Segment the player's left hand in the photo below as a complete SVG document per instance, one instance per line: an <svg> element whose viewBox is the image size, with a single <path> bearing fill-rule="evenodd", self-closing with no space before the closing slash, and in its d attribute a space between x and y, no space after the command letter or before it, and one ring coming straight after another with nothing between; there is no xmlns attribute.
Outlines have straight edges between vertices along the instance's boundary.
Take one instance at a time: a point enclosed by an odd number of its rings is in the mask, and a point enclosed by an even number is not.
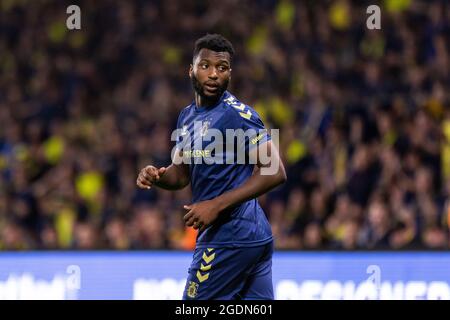
<svg viewBox="0 0 450 320"><path fill-rule="evenodd" d="M185 205L183 209L189 210L184 217L185 225L188 226L192 226L196 229L200 229L200 232L204 230L208 226L218 217L220 211L218 206L214 200L208 200L189 205Z"/></svg>

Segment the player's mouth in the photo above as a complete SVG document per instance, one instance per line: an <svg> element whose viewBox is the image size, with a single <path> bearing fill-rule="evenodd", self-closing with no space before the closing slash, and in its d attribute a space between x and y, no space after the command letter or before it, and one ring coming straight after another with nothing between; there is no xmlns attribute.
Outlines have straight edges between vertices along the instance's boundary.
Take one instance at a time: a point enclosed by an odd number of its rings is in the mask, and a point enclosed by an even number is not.
<svg viewBox="0 0 450 320"><path fill-rule="evenodd" d="M215 93L219 88L220 87L218 83L214 82L209 82L204 84L204 87L208 92Z"/></svg>

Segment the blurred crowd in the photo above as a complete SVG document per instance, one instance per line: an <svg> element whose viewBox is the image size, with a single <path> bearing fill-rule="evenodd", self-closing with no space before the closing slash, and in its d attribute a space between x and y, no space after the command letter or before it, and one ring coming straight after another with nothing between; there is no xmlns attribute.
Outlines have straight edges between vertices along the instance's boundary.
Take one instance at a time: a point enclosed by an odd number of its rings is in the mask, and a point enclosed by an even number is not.
<svg viewBox="0 0 450 320"><path fill-rule="evenodd" d="M280 128L280 149L288 174L288 183L259 199L271 222L277 249L385 250L449 249L450 195L450 28L450 6L446 1L394 0L378 1L381 8L381 30L369 30L366 25L368 1L335 0L185 1L104 0L100 1L2 0L0 6L0 250L65 249L193 249L197 232L183 226L184 204L190 203L190 188L175 192L158 189L140 190L135 185L137 174L144 165L166 166L170 163L171 137L179 111L192 101L193 95L188 75L194 41L208 32L221 33L232 41L236 51L230 91L258 112L268 128ZM68 30L66 7L75 2L81 7L81 30Z"/></svg>

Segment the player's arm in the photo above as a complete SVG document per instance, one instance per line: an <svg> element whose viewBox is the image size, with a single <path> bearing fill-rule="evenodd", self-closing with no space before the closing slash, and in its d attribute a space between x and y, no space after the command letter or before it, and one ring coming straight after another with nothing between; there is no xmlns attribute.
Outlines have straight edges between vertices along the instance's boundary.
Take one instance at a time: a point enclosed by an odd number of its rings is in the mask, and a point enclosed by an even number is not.
<svg viewBox="0 0 450 320"><path fill-rule="evenodd" d="M252 175L247 181L237 188L229 191L216 198L220 211L234 206L255 198L271 190L281 184L285 182L287 178L285 170L277 149L273 146L270 140L251 150L250 153L250 160L256 162L256 167Z"/></svg>
<svg viewBox="0 0 450 320"><path fill-rule="evenodd" d="M166 167L157 168L151 165L147 166L141 170L138 176L137 181L137 186L143 189L150 189L154 185L161 188L169 190L178 190L183 188L190 183L189 167L181 162L181 155L177 150L174 155L173 163L166 168Z"/></svg>
<svg viewBox="0 0 450 320"><path fill-rule="evenodd" d="M267 192L286 181L286 173L278 152L270 140L250 150L250 159L256 162L256 167L251 177L239 187L229 191L211 200L201 202L185 207L189 211L184 218L187 226L193 226L202 230L215 220L221 211L257 197Z"/></svg>

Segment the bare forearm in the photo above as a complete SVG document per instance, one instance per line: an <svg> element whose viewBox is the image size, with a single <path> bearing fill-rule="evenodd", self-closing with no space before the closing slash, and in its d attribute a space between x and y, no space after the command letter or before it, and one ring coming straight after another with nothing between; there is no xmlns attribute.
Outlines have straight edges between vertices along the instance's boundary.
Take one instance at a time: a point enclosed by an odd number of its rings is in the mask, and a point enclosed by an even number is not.
<svg viewBox="0 0 450 320"><path fill-rule="evenodd" d="M225 209L242 203L251 199L257 198L259 196L271 190L286 181L286 175L283 167L280 168L277 173L273 175L262 175L259 167L248 180L243 184L237 188L229 191L223 194L215 199L217 202L221 211Z"/></svg>
<svg viewBox="0 0 450 320"><path fill-rule="evenodd" d="M186 171L180 166L172 164L167 167L165 174L154 184L158 187L168 190L178 190L183 188L189 184L190 180Z"/></svg>

